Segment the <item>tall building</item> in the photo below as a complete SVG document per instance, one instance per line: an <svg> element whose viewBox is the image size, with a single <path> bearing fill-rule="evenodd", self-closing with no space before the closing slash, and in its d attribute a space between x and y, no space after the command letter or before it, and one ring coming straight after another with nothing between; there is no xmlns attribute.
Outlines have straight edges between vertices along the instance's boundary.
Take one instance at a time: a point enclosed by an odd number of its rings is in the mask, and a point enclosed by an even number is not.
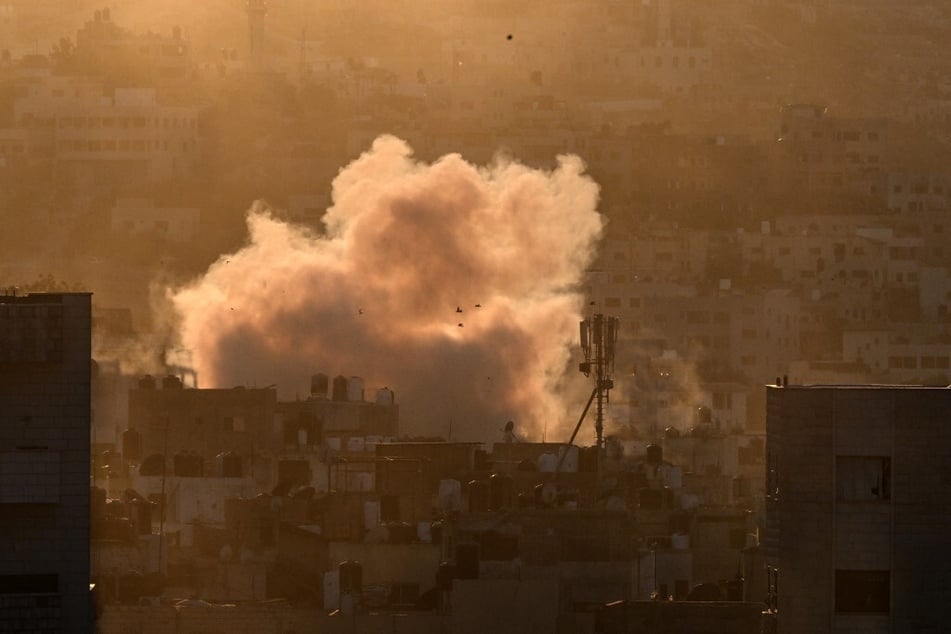
<svg viewBox="0 0 951 634"><path fill-rule="evenodd" d="M61 294L31 294L24 297L0 296L0 631L35 632L68 631L93 631L89 585L90 463L91 297L88 293Z"/></svg>
<svg viewBox="0 0 951 634"><path fill-rule="evenodd" d="M951 592L951 452L951 389L903 386L778 386L767 388L767 561L775 574L778 633L876 632L912 633L947 631L947 602Z"/></svg>

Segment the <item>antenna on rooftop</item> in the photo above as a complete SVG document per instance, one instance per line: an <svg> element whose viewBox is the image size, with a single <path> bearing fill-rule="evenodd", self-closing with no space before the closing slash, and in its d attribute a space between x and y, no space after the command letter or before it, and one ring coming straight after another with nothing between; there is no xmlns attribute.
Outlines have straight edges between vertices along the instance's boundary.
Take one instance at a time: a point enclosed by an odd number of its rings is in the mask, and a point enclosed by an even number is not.
<svg viewBox="0 0 951 634"><path fill-rule="evenodd" d="M614 361L618 329L618 318L604 315L599 313L580 322L580 338L585 360L579 366L579 370L587 377L593 373L596 381L594 392L597 400L596 411L596 431L599 453L604 448L603 437L603 404L609 397L609 392L614 386L612 377L614 370Z"/></svg>
<svg viewBox="0 0 951 634"><path fill-rule="evenodd" d="M613 378L615 353L619 327L619 318L598 313L580 322L580 341L585 360L579 364L579 370L587 377L594 375L596 384L568 442L571 445L592 403L597 400L595 425L598 456L598 469L600 473L604 449L603 428L603 407L605 402L609 400L609 392L614 387ZM564 451L554 471L557 473L567 452Z"/></svg>

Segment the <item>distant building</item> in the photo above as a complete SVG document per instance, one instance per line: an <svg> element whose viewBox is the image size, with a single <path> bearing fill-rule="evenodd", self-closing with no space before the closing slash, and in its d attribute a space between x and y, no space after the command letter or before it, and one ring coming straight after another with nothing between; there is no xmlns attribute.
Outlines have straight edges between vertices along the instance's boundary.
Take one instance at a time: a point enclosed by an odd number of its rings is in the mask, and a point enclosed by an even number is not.
<svg viewBox="0 0 951 634"><path fill-rule="evenodd" d="M778 570L777 618L778 632L935 632L947 630L947 598L951 580L951 549L947 537L951 528L951 460L948 453L951 435L947 422L951 413L951 390L944 388L881 386L767 386L767 522L765 543L767 563Z"/></svg>
<svg viewBox="0 0 951 634"><path fill-rule="evenodd" d="M0 137L4 139L0 151L18 161L21 151L33 162L50 160L63 169L104 178L121 174L134 181L153 182L188 175L200 159L199 108L191 106L165 105L159 102L155 88L116 88L110 91L98 80L70 76L48 75L25 83L13 106L14 129L5 131Z"/></svg>
<svg viewBox="0 0 951 634"><path fill-rule="evenodd" d="M240 386L230 389L185 389L180 379L173 376L164 377L158 390L154 377L142 377L137 387L129 391L129 432L138 442L126 443L123 453L125 458L143 462L152 455L158 454L178 461L187 454L193 454L199 476L209 469L220 453L231 452L240 458L245 472L257 474L264 483L269 481L269 461L279 447L272 431L277 391L273 388L247 388Z"/></svg>
<svg viewBox="0 0 951 634"><path fill-rule="evenodd" d="M89 552L90 526L90 481L91 296L86 293L32 294L24 297L0 296L0 492L0 631L92 631Z"/></svg>
<svg viewBox="0 0 951 634"><path fill-rule="evenodd" d="M122 198L117 201L111 212L111 225L113 233L148 234L176 243L184 243L194 240L198 235L200 227L200 209L187 207L182 208L158 207L152 199Z"/></svg>
<svg viewBox="0 0 951 634"><path fill-rule="evenodd" d="M854 194L884 198L885 176L882 167L889 159L886 152L888 127L886 119L831 116L825 107L811 104L791 104L781 108L780 127L774 148L772 160L777 171L774 186L781 190L807 192L849 192Z"/></svg>

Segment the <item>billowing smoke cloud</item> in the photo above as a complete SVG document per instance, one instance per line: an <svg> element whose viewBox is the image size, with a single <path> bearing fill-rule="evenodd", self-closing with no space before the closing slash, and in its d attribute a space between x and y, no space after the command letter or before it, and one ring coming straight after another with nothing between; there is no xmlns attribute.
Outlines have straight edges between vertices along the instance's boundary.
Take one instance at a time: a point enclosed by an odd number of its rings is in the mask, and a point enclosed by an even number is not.
<svg viewBox="0 0 951 634"><path fill-rule="evenodd" d="M395 137L378 137L371 149L340 172L333 184L333 206L325 213L326 236L272 218L260 204L249 213L250 244L236 253L221 257L201 278L171 296L181 319L181 338L203 387L275 383L282 398L307 394L310 373L359 375L369 387L390 386L401 406L401 428L407 433L447 436L451 424L453 439L484 440L497 438L506 420L515 419L522 434L565 428L581 405L560 399L583 301L577 287L604 225L596 209L598 189L577 157L561 156L554 171L544 172L505 159L481 169L452 154L428 164L415 161L408 145Z"/></svg>

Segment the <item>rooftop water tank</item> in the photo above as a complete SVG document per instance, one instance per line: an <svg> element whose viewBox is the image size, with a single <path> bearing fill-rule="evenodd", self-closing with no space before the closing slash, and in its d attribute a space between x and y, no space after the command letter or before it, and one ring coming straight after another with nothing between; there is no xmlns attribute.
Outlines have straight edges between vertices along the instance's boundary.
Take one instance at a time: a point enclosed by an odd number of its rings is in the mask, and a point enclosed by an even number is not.
<svg viewBox="0 0 951 634"><path fill-rule="evenodd" d="M137 460L140 458L141 446L141 436L138 431L129 429L122 432L122 456L127 460Z"/></svg>
<svg viewBox="0 0 951 634"><path fill-rule="evenodd" d="M348 561L340 562L338 569L340 582L339 587L341 593L360 593L362 590L362 564L356 561Z"/></svg>
<svg viewBox="0 0 951 634"><path fill-rule="evenodd" d="M489 477L489 510L496 511L513 507L514 495L514 485L512 477L506 474L500 474L496 473Z"/></svg>
<svg viewBox="0 0 951 634"><path fill-rule="evenodd" d="M311 395L316 398L321 399L328 399L329 378L328 375L322 373L318 373L311 376Z"/></svg>
<svg viewBox="0 0 951 634"><path fill-rule="evenodd" d="M141 464L139 470L139 476L155 476L162 475L164 470L164 456L161 454L151 454L144 459Z"/></svg>
<svg viewBox="0 0 951 634"><path fill-rule="evenodd" d="M480 512L484 512L488 510L489 498L489 486L487 482L482 480L471 480L467 486L468 511L471 513Z"/></svg>
<svg viewBox="0 0 951 634"><path fill-rule="evenodd" d="M455 578L462 579L475 579L479 578L479 548L477 544L473 543L462 543L456 545L455 554Z"/></svg>
<svg viewBox="0 0 951 634"><path fill-rule="evenodd" d="M348 381L347 386L347 400L353 402L362 402L364 399L364 383L362 378L357 376L351 376Z"/></svg>
<svg viewBox="0 0 951 634"><path fill-rule="evenodd" d="M332 395L331 397L333 401L346 401L348 394L348 384L347 379L344 375L339 375L334 378L332 384Z"/></svg>
<svg viewBox="0 0 951 634"><path fill-rule="evenodd" d="M173 469L174 475L182 477L202 477L203 473L203 466L204 461L201 455L193 453L177 453L173 459Z"/></svg>
<svg viewBox="0 0 951 634"><path fill-rule="evenodd" d="M452 592L453 580L456 576L456 569L455 565L447 561L442 561L438 567L436 577L436 584L439 589L444 592Z"/></svg>
<svg viewBox="0 0 951 634"><path fill-rule="evenodd" d="M162 379L162 389L183 389L183 384L180 378L176 376L172 375L168 375Z"/></svg>
<svg viewBox="0 0 951 634"><path fill-rule="evenodd" d="M216 474L218 477L233 478L239 478L243 476L243 469L241 457L231 452L221 452L216 457Z"/></svg>
<svg viewBox="0 0 951 634"><path fill-rule="evenodd" d="M395 400L395 395L393 391L386 387L384 387L377 390L375 402L379 405L389 406L394 404Z"/></svg>

